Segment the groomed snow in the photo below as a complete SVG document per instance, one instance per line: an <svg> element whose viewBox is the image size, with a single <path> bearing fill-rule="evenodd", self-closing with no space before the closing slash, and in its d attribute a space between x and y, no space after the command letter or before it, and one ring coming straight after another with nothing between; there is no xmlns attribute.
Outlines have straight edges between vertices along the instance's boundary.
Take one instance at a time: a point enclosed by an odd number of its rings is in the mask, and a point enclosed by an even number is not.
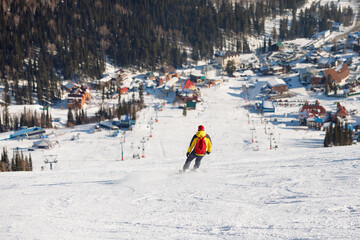
<svg viewBox="0 0 360 240"><path fill-rule="evenodd" d="M34 172L9 172L0 174L0 239L360 239L360 150L358 145L345 147L323 148L324 132L298 127L296 122L291 122L299 108L279 109L272 117L266 116L267 122L254 113L248 114L241 81L232 79L217 88L202 89L203 102L198 104L196 110L188 111L187 117L182 116L182 110L175 105L167 104L158 113L158 122L154 123L151 138L148 123L156 118L154 108L162 101L151 96L146 96L147 108L141 112L134 130L126 133L126 141L124 145L125 160L121 162L120 137L111 137L111 131L88 133L94 125L79 126L73 129L59 128L49 138L59 143L53 149L33 151ZM213 142L213 152L203 159L200 173L178 174L184 163L187 147L199 124L204 125ZM6 146L10 152L13 147L27 147L32 145L32 140L18 141L0 141L0 147ZM45 155L57 155L58 162L54 164L52 172L43 162ZM142 154L141 139L148 140L145 144L145 158L133 159L133 154ZM61 116L66 119L66 110L55 109L51 113ZM349 99L345 106L357 106L357 102ZM319 101L333 107L333 100ZM71 137L78 134L80 139L71 142ZM0 137L5 139L10 133L2 133ZM270 151L270 136L274 148Z"/></svg>

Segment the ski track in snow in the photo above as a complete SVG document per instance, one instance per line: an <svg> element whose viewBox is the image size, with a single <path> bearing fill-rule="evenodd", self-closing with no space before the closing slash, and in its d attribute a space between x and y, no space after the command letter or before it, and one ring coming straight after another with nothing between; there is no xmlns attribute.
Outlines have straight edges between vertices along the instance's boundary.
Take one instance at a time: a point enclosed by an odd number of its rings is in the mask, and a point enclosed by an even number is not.
<svg viewBox="0 0 360 240"><path fill-rule="evenodd" d="M258 116L252 115L260 147L260 151L253 151L245 102L241 94L241 81L232 81L216 88L202 90L204 100L195 111L188 111L188 117L182 116L182 111L168 104L159 115L159 123L154 124L153 136L145 145L146 158L131 159L130 146L133 142L134 152L142 153L137 142L149 132L145 123L151 118L152 110L145 110L133 132L127 132L125 150L125 161L120 161L119 139L109 137L110 131L91 134L86 133L87 125L72 130L60 130L65 134L56 138L60 145L46 152L38 151L33 152L35 172L5 173L0 174L1 205L0 216L0 239L7 239L360 239L359 146L325 149L319 144L312 148L309 142L321 141L323 133L305 130L295 131L270 125L273 129L282 133L279 149L270 151L268 147L268 138ZM187 147L199 124L203 124L213 140L213 152L202 160L201 172L178 174L184 163ZM41 155L50 153L59 154L59 162L54 166L54 170L39 171L42 162ZM28 139L21 142L1 142L2 146L11 147L16 144L29 144ZM76 143L69 140L78 130L81 134Z"/></svg>

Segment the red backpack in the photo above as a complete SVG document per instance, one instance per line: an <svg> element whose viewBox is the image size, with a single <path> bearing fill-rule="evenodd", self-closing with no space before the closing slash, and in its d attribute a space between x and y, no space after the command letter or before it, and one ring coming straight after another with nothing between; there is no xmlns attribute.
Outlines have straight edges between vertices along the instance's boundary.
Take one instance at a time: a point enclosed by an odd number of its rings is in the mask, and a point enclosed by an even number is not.
<svg viewBox="0 0 360 240"><path fill-rule="evenodd" d="M200 137L196 144L195 147L195 153L198 154L205 154L205 153L207 149L206 140L205 142L205 137L201 138Z"/></svg>

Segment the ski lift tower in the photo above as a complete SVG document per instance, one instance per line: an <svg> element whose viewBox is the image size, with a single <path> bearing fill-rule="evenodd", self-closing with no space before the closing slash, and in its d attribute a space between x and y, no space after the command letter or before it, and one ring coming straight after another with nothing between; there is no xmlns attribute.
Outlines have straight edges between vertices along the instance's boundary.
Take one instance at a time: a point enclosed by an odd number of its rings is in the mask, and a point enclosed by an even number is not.
<svg viewBox="0 0 360 240"><path fill-rule="evenodd" d="M149 137L152 137L153 123L154 123L152 119L151 117L151 119L148 123L148 125L149 123L148 128L150 128L150 133Z"/></svg>
<svg viewBox="0 0 360 240"><path fill-rule="evenodd" d="M142 143L142 158L145 158L145 145L144 145L146 142L145 136L140 142Z"/></svg>
<svg viewBox="0 0 360 240"><path fill-rule="evenodd" d="M252 133L252 143L254 143L254 131L256 130L255 127L254 127L250 128L250 129Z"/></svg>
<svg viewBox="0 0 360 240"><path fill-rule="evenodd" d="M156 107L155 112L156 113L155 122L158 122L158 111L159 111L158 107Z"/></svg>
<svg viewBox="0 0 360 240"><path fill-rule="evenodd" d="M58 155L44 155L45 159L45 161L43 162L51 164L50 165L50 170L52 170L52 165L53 163L57 163L57 159L56 159Z"/></svg>

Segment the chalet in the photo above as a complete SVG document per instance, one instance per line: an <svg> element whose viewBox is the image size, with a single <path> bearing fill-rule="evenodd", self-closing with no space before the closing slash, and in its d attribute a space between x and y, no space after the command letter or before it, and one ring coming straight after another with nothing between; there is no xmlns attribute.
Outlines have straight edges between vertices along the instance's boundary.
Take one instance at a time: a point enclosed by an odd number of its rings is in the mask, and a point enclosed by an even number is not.
<svg viewBox="0 0 360 240"><path fill-rule="evenodd" d="M329 68L333 66L334 66L335 60L336 59L325 57L321 57L318 61L318 68Z"/></svg>
<svg viewBox="0 0 360 240"><path fill-rule="evenodd" d="M278 42L274 44L270 47L271 52L272 51L282 51L284 48L283 44L280 42Z"/></svg>
<svg viewBox="0 0 360 240"><path fill-rule="evenodd" d="M267 81L267 85L271 88L271 92L272 92L276 94L283 94L283 93L288 91L288 87L286 83L281 79L277 78L272 78Z"/></svg>
<svg viewBox="0 0 360 240"><path fill-rule="evenodd" d="M195 83L200 83L204 82L206 78L204 74L203 76L203 74L194 72L195 73L191 73L190 76L190 80Z"/></svg>
<svg viewBox="0 0 360 240"><path fill-rule="evenodd" d="M191 81L188 79L183 83L182 90L182 91L187 92L192 92L196 90L195 84Z"/></svg>
<svg viewBox="0 0 360 240"><path fill-rule="evenodd" d="M343 106L342 106L338 101L337 106L336 116L341 118L345 118L349 116L349 114L345 107Z"/></svg>
<svg viewBox="0 0 360 240"><path fill-rule="evenodd" d="M313 88L320 88L325 87L325 77L320 75L316 75L310 78L310 87Z"/></svg>
<svg viewBox="0 0 360 240"><path fill-rule="evenodd" d="M311 78L315 75L316 75L316 73L315 69L309 67L305 69L306 70L299 71L299 75L300 81L301 83L306 84L310 83Z"/></svg>
<svg viewBox="0 0 360 240"><path fill-rule="evenodd" d="M111 82L113 78L111 75L107 74L105 74L99 81L97 85L97 87L101 88L101 89L105 87L110 87L111 83Z"/></svg>
<svg viewBox="0 0 360 240"><path fill-rule="evenodd" d="M175 85L178 81L179 79L176 77L174 77L171 79L167 82L166 82L165 86L165 90L168 91L174 91L175 89Z"/></svg>
<svg viewBox="0 0 360 240"><path fill-rule="evenodd" d="M315 100L317 101L313 104L310 104L307 100L305 103L300 109L299 112L299 118L301 125L307 125L307 120L310 118L314 118L314 122L315 121L315 117L318 118L322 118L326 116L326 111L324 107L320 105L319 101Z"/></svg>
<svg viewBox="0 0 360 240"><path fill-rule="evenodd" d="M240 62L240 53L235 52L231 51L222 51L215 54L215 59L217 63L218 64L220 65L222 69L224 69L229 61L234 61L236 67L237 66L238 66Z"/></svg>
<svg viewBox="0 0 360 240"><path fill-rule="evenodd" d="M240 69L257 68L259 67L260 61L256 55L252 53L248 53L250 54L241 54L239 58L239 67Z"/></svg>
<svg viewBox="0 0 360 240"><path fill-rule="evenodd" d="M310 130L311 129L321 130L321 127L323 123L323 120L321 118L317 117L310 117L306 119L306 124Z"/></svg>
<svg viewBox="0 0 360 240"><path fill-rule="evenodd" d="M69 82L65 85L63 85L63 90L64 88L67 92L71 92L75 89L79 87L79 85L72 82Z"/></svg>
<svg viewBox="0 0 360 240"><path fill-rule="evenodd" d="M334 82L334 81L339 85L340 85L344 84L346 79L348 79L350 72L347 64L343 64L343 65L338 66L335 68L328 69L324 71L324 74L328 82L329 81Z"/></svg>
<svg viewBox="0 0 360 240"><path fill-rule="evenodd" d="M284 67L280 66L275 66L271 68L271 71L275 74L280 74L284 73Z"/></svg>
<svg viewBox="0 0 360 240"><path fill-rule="evenodd" d="M175 73L175 71L176 71L174 67L169 65L170 66L164 66L160 68L159 73L161 75L165 75L165 76L171 73Z"/></svg>
<svg viewBox="0 0 360 240"><path fill-rule="evenodd" d="M85 85L80 85L82 86L78 88L73 90L70 94L68 94L67 104L69 109L73 109L76 108L81 109L87 100L89 100L91 96L91 88Z"/></svg>
<svg viewBox="0 0 360 240"><path fill-rule="evenodd" d="M206 76L206 78L215 78L215 77L220 75L220 69L217 68L219 67L214 67L216 66L211 64L209 65L205 65L201 72L202 74Z"/></svg>
<svg viewBox="0 0 360 240"><path fill-rule="evenodd" d="M332 30L338 32L342 31L343 29L342 23L338 22L333 22L332 25Z"/></svg>
<svg viewBox="0 0 360 240"><path fill-rule="evenodd" d="M168 81L175 77L179 78L181 75L181 73L173 72L168 73L165 77L166 79L166 81Z"/></svg>
<svg viewBox="0 0 360 240"><path fill-rule="evenodd" d="M267 65L265 65L261 67L260 66L259 70L262 75L269 75L270 73L270 67Z"/></svg>
<svg viewBox="0 0 360 240"><path fill-rule="evenodd" d="M261 106L261 108L262 112L267 113L265 112L270 112L274 113L275 111L275 106L273 102L271 101L267 101L263 100Z"/></svg>
<svg viewBox="0 0 360 240"><path fill-rule="evenodd" d="M114 73L116 73L115 80L115 85L118 86L125 84L130 81L131 77L130 79L129 75L122 69L119 70Z"/></svg>

